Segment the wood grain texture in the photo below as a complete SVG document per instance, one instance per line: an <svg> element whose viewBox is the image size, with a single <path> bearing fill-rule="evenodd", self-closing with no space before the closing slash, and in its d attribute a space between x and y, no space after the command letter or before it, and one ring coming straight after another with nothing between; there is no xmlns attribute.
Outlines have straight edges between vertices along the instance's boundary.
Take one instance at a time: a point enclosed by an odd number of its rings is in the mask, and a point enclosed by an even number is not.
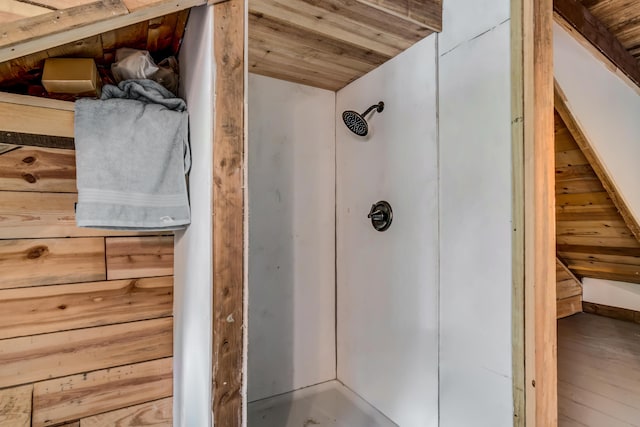
<svg viewBox="0 0 640 427"><path fill-rule="evenodd" d="M576 277L560 259L556 258L556 289L557 311L557 318L562 318L582 311L582 286L580 282Z"/></svg>
<svg viewBox="0 0 640 427"><path fill-rule="evenodd" d="M32 286L106 280L104 242L102 238L78 238L76 239L36 239L0 240L0 289L16 288Z"/></svg>
<svg viewBox="0 0 640 427"><path fill-rule="evenodd" d="M213 265L213 369L213 400L212 405L215 426L232 427L243 425L243 407L245 397L243 393L244 339L245 322L244 315L244 207L245 140L245 110L246 72L244 36L246 25L246 13L244 0L231 0L214 5L214 58L217 71L215 86L216 93L214 111L213 154Z"/></svg>
<svg viewBox="0 0 640 427"><path fill-rule="evenodd" d="M618 280L640 284L640 246L637 235L640 228L591 148L589 142L574 119L566 104L560 88L556 84L555 91L556 190L556 224L557 254L577 276ZM580 159L577 166L559 154L580 152L584 161ZM579 159L579 155L573 155L573 160Z"/></svg>
<svg viewBox="0 0 640 427"><path fill-rule="evenodd" d="M560 86L556 83L554 96L556 109L562 120L575 142L589 162L595 174L610 197L615 207L620 213L625 223L637 239L640 239L640 226L632 214L622 195L618 190L615 184L606 172L605 167L595 153L590 142L582 130L578 122L570 110Z"/></svg>
<svg viewBox="0 0 640 427"><path fill-rule="evenodd" d="M614 319L640 324L640 312L632 310L590 302L583 301L583 311L586 313L602 316Z"/></svg>
<svg viewBox="0 0 640 427"><path fill-rule="evenodd" d="M554 10L565 23L577 31L637 85L640 85L640 68L637 60L627 49L610 29L620 26L620 22L609 21L609 27L591 13L589 9L578 0L554 0ZM634 10L630 10L623 4L618 2L618 18L622 18L629 22L628 14L633 14L637 17L640 12L640 7L636 6ZM637 49L637 44L640 40L640 29L636 29L635 45L627 43L627 48ZM617 34L622 36L624 34L618 30ZM621 9L627 9L624 13Z"/></svg>
<svg viewBox="0 0 640 427"><path fill-rule="evenodd" d="M32 399L33 389L33 385L26 385L19 387L0 389L0 427L31 427Z"/></svg>
<svg viewBox="0 0 640 427"><path fill-rule="evenodd" d="M173 277L165 277L71 284L72 285L54 285L4 290L0 290L0 339L32 335L136 321L171 316L173 308Z"/></svg>
<svg viewBox="0 0 640 427"><path fill-rule="evenodd" d="M125 230L107 230L91 228L81 228L76 226L75 211L75 204L77 200L77 193L53 193L0 191L0 239L43 238L70 237L119 236L142 236L152 234L148 232L140 232Z"/></svg>
<svg viewBox="0 0 640 427"><path fill-rule="evenodd" d="M35 383L33 393L33 427L51 426L66 421L74 420L171 396L172 392L172 357L81 374Z"/></svg>
<svg viewBox="0 0 640 427"><path fill-rule="evenodd" d="M82 419L79 427L102 427L106 426L129 427L151 426L158 427L172 427L172 398L167 398L135 406Z"/></svg>
<svg viewBox="0 0 640 427"><path fill-rule="evenodd" d="M47 135L60 137L73 138L74 134L74 113L71 111L54 109L45 107L40 107L29 105L22 105L0 101L0 131L7 132L15 132L24 134Z"/></svg>
<svg viewBox="0 0 640 427"><path fill-rule="evenodd" d="M50 379L133 363L168 357L172 356L172 318L162 318L129 323L68 331L3 340L0 349L0 387L5 387Z"/></svg>
<svg viewBox="0 0 640 427"><path fill-rule="evenodd" d="M559 413L562 418L571 422L560 426L577 425L591 427L614 426L637 426L640 419L640 364L638 357L640 350L640 344L637 337L640 332L640 325L628 322L582 313L558 321L558 381Z"/></svg>
<svg viewBox="0 0 640 427"><path fill-rule="evenodd" d="M20 191L55 192L67 192L72 193L76 192L76 181L75 152L68 150L22 147L0 154L0 190Z"/></svg>
<svg viewBox="0 0 640 427"><path fill-rule="evenodd" d="M552 427L557 425L556 305L555 256L555 192L553 102L553 17L551 0L520 1L511 1L512 111L512 130L514 169L514 288L512 331L513 339L513 358L514 426Z"/></svg>
<svg viewBox="0 0 640 427"><path fill-rule="evenodd" d="M249 60L251 72L331 90L338 90L432 33L441 29L442 4L440 0L357 0L353 1L335 0L250 0L249 5Z"/></svg>
<svg viewBox="0 0 640 427"><path fill-rule="evenodd" d="M107 280L173 275L173 236L149 236L145 237L106 237L106 256Z"/></svg>
<svg viewBox="0 0 640 427"><path fill-rule="evenodd" d="M123 6L119 0L104 0L53 12L43 16L56 23L54 28L52 24L39 26L38 16L27 22L16 23L12 24L20 27L16 30L8 26L0 31L0 63L8 61L67 44L119 28L184 10L194 6L206 4L206 0L147 0L144 5L130 10Z"/></svg>

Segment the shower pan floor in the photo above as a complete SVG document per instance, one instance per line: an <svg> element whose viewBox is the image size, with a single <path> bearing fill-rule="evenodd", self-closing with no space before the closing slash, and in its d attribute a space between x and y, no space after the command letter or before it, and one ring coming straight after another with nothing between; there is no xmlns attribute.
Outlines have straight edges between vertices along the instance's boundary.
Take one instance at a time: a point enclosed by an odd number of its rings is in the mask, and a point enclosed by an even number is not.
<svg viewBox="0 0 640 427"><path fill-rule="evenodd" d="M339 382L335 380L280 395L249 403L248 408L248 427L396 427L398 426L376 409Z"/></svg>

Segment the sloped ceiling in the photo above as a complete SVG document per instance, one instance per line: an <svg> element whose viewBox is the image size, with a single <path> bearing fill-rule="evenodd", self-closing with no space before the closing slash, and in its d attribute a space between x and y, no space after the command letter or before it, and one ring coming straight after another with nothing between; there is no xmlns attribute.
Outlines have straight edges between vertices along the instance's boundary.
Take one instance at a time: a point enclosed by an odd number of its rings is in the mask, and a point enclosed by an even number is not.
<svg viewBox="0 0 640 427"><path fill-rule="evenodd" d="M555 118L556 203L556 223L557 255L576 276L615 280L640 284L640 244L623 219L612 199L560 115L556 111Z"/></svg>

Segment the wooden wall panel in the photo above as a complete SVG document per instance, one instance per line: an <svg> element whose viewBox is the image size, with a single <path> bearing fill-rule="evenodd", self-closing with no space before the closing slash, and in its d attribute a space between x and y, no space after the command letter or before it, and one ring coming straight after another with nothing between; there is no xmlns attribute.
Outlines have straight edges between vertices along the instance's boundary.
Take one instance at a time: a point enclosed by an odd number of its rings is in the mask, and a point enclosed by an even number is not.
<svg viewBox="0 0 640 427"><path fill-rule="evenodd" d="M16 149L0 155L0 190L56 192L66 192L73 193L77 191L76 182L75 151L69 150L29 147L16 147Z"/></svg>
<svg viewBox="0 0 640 427"><path fill-rule="evenodd" d="M25 385L25 386L3 389L0 390L0 427L31 427L32 399L33 389L33 385Z"/></svg>
<svg viewBox="0 0 640 427"><path fill-rule="evenodd" d="M78 238L76 239L42 239L0 240L0 289L24 287L40 285L59 284L90 281L105 280L105 255L103 238Z"/></svg>
<svg viewBox="0 0 640 427"><path fill-rule="evenodd" d="M159 427L172 427L172 399L169 398L131 407L86 418L81 420L80 427L102 427L107 426L130 427L150 426Z"/></svg>
<svg viewBox="0 0 640 427"><path fill-rule="evenodd" d="M172 318L158 319L32 336L8 339L3 341L0 347L0 387L5 387L112 367L172 356Z"/></svg>
<svg viewBox="0 0 640 427"><path fill-rule="evenodd" d="M92 228L82 228L76 226L75 211L75 204L77 200L77 193L53 193L0 191L0 239L46 238L69 237L118 236L127 236L148 235L153 233L122 230L108 230Z"/></svg>
<svg viewBox="0 0 640 427"><path fill-rule="evenodd" d="M173 308L173 276L162 277L46 286L0 290L0 339L10 338L120 323L171 316Z"/></svg>
<svg viewBox="0 0 640 427"><path fill-rule="evenodd" d="M172 392L172 357L88 373L36 383L33 392L33 427L51 426L62 422L81 418L171 396Z"/></svg>
<svg viewBox="0 0 640 427"><path fill-rule="evenodd" d="M173 275L173 236L151 236L147 237L136 237L106 238L106 254L107 276L109 280L132 278L160 276Z"/></svg>

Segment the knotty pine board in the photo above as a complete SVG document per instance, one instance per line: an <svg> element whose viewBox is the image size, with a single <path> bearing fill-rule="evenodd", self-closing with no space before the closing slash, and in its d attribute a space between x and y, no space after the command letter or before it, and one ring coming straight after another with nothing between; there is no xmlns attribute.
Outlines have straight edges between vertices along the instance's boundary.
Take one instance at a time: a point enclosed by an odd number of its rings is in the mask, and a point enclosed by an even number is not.
<svg viewBox="0 0 640 427"><path fill-rule="evenodd" d="M76 182L75 150L54 149L33 147L17 147L14 150L0 154L0 190L19 191L62 192L77 193Z"/></svg>
<svg viewBox="0 0 640 427"><path fill-rule="evenodd" d="M0 239L46 238L67 237L123 236L151 235L151 232L140 232L125 230L108 230L92 228L82 228L76 226L75 211L75 204L77 200L77 193L51 193L0 191Z"/></svg>
<svg viewBox="0 0 640 427"><path fill-rule="evenodd" d="M16 288L43 285L106 280L104 238L76 238L74 239L36 239L0 240L0 289Z"/></svg>
<svg viewBox="0 0 640 427"><path fill-rule="evenodd" d="M73 420L167 397L172 396L172 357L76 375L35 383L33 393L33 427L51 426L65 421Z"/></svg>
<svg viewBox="0 0 640 427"><path fill-rule="evenodd" d="M0 388L71 375L133 363L168 357L172 356L172 346L173 318L162 318L136 322L82 329L3 340L0 349Z"/></svg>
<svg viewBox="0 0 640 427"><path fill-rule="evenodd" d="M121 323L172 316L173 306L173 276L164 277L81 283L65 285L52 285L4 290L0 290L0 339L10 338Z"/></svg>
<svg viewBox="0 0 640 427"><path fill-rule="evenodd" d="M80 422L80 427L102 427L107 426L130 427L148 426L161 427L172 427L172 398L167 398L139 405L82 419Z"/></svg>
<svg viewBox="0 0 640 427"><path fill-rule="evenodd" d="M106 263L108 280L173 275L173 257L174 245L173 236L149 236L147 237L122 237L106 238Z"/></svg>
<svg viewBox="0 0 640 427"><path fill-rule="evenodd" d="M12 388L0 389L0 427L31 427L32 399L33 385L27 385Z"/></svg>

